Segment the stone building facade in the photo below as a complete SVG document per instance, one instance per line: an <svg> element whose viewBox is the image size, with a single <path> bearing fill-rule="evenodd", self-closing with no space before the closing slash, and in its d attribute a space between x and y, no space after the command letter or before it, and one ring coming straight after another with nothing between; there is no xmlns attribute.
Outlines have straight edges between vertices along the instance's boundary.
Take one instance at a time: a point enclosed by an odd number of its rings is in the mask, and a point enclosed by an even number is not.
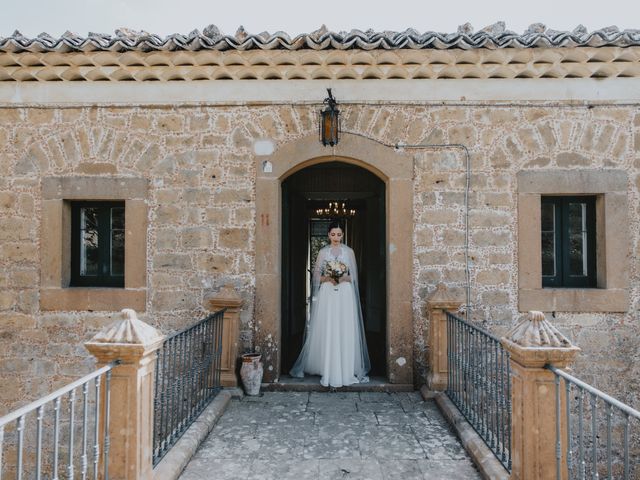
<svg viewBox="0 0 640 480"><path fill-rule="evenodd" d="M282 373L281 348L282 182L293 173L327 162L343 162L370 171L384 182L386 205L386 376L391 383L424 384L427 353L425 302L439 283L465 301L469 293L471 320L500 335L528 310L542 310L583 351L574 367L577 375L636 407L640 402L640 321L638 313L640 286L640 37L635 32L544 32L544 28L519 36L504 32L462 32L452 37L319 32L299 37L202 34L162 40L120 32L114 38L0 39L0 276L0 380L11 387L0 389L2 410L39 396L91 369L92 360L81 345L123 308L134 308L143 320L168 332L184 327L205 314L207 296L230 284L243 298L239 336L240 350L259 349L265 353L267 380L276 381ZM541 277L541 196L591 195L596 201L597 285L593 288L543 288ZM69 204L80 199L125 201L125 283L123 288L69 287L70 241ZM340 144L324 148L318 141L318 113L327 88L332 87L342 112Z"/></svg>

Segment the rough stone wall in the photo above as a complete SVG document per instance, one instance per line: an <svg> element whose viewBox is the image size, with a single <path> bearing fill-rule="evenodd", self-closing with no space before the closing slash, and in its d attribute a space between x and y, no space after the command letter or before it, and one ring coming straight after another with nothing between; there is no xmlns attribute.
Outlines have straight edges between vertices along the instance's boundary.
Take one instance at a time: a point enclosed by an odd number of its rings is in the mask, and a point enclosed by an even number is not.
<svg viewBox="0 0 640 480"><path fill-rule="evenodd" d="M0 267L0 382L16 387L0 389L1 411L27 398L37 397L89 370L93 362L81 345L111 319L103 312L40 312L38 307L40 215L40 177L51 175L105 175L142 176L150 180L147 267L147 311L139 317L167 332L187 325L203 315L202 298L228 281L239 289L245 302L241 317L241 348L251 347L254 297L255 163L253 141L271 138L277 146L316 131L315 106L241 106L235 107L0 109ZM619 168L629 172L629 191L631 304L628 314L557 314L554 322L584 350L574 369L581 378L616 396L639 405L640 326L637 315L640 284L638 258L639 241L638 176L640 165L640 114L633 107L531 106L484 106L342 105L343 129L386 143L459 143L467 145L471 154L470 234L472 318L494 332L503 333L517 318L517 274L516 173L522 169L557 168ZM424 307L427 295L439 281L452 288L464 288L464 212L465 158L461 149L431 148L415 150L414 217L414 333L417 383L423 380L426 356Z"/></svg>

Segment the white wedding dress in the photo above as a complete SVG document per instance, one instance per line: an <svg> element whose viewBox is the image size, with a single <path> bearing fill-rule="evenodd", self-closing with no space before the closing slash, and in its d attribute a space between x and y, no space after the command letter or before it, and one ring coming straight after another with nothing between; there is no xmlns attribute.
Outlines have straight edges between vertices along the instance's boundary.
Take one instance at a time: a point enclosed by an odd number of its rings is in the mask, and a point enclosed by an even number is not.
<svg viewBox="0 0 640 480"><path fill-rule="evenodd" d="M310 318L306 325L305 338L301 352L290 373L295 377L303 377L305 373L321 376L320 383L324 386L339 387L368 381L367 373L371 369L366 343L361 309L358 292L357 267L352 249L342 244L337 247L325 246L320 250L314 266L312 300ZM319 283L323 267L327 261L338 259L348 267L351 281L344 281L335 286L329 282Z"/></svg>

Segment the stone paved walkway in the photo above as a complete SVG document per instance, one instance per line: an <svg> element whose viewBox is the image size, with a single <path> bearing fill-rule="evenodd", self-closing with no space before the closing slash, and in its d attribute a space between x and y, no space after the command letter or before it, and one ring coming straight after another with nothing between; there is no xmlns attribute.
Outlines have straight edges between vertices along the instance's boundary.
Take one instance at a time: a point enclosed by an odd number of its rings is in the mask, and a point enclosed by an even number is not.
<svg viewBox="0 0 640 480"><path fill-rule="evenodd" d="M349 392L266 392L260 397L245 397L241 400L232 400L224 414L181 475L180 480L275 479L372 479L432 479L481 479L479 474L433 401L423 401L419 393Z"/></svg>

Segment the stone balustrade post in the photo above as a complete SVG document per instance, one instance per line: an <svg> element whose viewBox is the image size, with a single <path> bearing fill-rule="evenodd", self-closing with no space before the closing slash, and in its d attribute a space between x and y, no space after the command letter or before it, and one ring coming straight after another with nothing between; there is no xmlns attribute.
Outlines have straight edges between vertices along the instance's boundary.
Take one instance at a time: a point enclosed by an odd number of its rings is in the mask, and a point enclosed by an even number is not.
<svg viewBox="0 0 640 480"><path fill-rule="evenodd" d="M109 457L109 477L114 480L151 480L153 471L152 458L153 416L154 412L153 400L156 362L156 352L162 345L164 337L158 330L137 319L135 311L126 309L122 311L122 318L93 337L84 347L96 358L99 368L115 360L120 360L120 364L113 368L111 378L110 399L111 403L109 429L110 448ZM105 414L104 389L102 389L101 412L100 424L104 425Z"/></svg>
<svg viewBox="0 0 640 480"><path fill-rule="evenodd" d="M446 311L457 311L464 302L460 300L460 293L448 289L440 283L427 301L427 313L429 321L429 327L427 344L428 346L428 361L429 369L427 377L427 386L430 391L445 391L448 385L448 340Z"/></svg>
<svg viewBox="0 0 640 480"><path fill-rule="evenodd" d="M563 388L559 389L561 405L559 419L556 410L556 394L555 375L549 370L544 368L547 363L557 368L565 368L570 364L580 350L546 320L543 313L533 311L502 338L501 342L510 355L512 419L512 432L511 445L512 467L511 478L515 480L555 479L557 466L556 449L557 449L556 422L560 422L560 452L562 452L561 469L562 480L568 478L566 458L566 416L562 414L566 407L566 396Z"/></svg>
<svg viewBox="0 0 640 480"><path fill-rule="evenodd" d="M242 298L232 286L225 285L216 293L208 295L205 299L205 308L213 312L226 308L223 319L221 371L220 377L221 385L225 387L235 387L239 384L236 372L236 363L238 356L240 314L243 303Z"/></svg>

